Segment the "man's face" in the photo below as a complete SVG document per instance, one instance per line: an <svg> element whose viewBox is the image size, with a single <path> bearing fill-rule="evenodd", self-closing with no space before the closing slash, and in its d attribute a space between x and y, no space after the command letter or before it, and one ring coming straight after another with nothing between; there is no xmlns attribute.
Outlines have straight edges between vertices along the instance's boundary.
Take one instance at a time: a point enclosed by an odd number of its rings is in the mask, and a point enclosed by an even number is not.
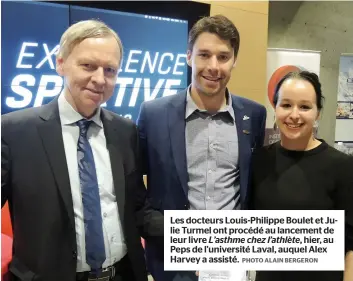
<svg viewBox="0 0 353 281"><path fill-rule="evenodd" d="M76 111L88 118L92 116L98 107L112 96L116 81L120 59L118 43L114 37L105 37L101 38L87 38L75 46L67 58L57 58L57 71L59 75L64 76L65 80L64 91L66 98Z"/></svg>
<svg viewBox="0 0 353 281"><path fill-rule="evenodd" d="M231 76L231 72L235 64L236 59L234 56L234 51L229 41L223 40L215 34L204 32L199 35L194 44L192 51L189 50L187 56L188 64L192 69L192 86L199 94L209 96L224 95L227 84Z"/></svg>

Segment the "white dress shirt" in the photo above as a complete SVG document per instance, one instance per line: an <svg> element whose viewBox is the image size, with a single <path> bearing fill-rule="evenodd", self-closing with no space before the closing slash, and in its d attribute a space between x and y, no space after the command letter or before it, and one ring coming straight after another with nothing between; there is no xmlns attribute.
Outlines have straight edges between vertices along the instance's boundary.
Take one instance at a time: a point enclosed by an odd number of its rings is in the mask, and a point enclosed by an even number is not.
<svg viewBox="0 0 353 281"><path fill-rule="evenodd" d="M116 196L114 188L109 151L106 146L106 140L100 114L101 109L99 108L94 116L89 120L93 121L88 130L87 135L88 140L91 146L95 162L99 191L103 225L103 230L106 258L102 268L108 267L118 261L126 255L127 251L117 205ZM77 272L90 271L90 267L86 262L85 239L85 233L83 211L82 197L79 176L77 157L77 146L79 135L79 127L74 123L84 118L77 112L73 108L67 101L63 93L61 93L58 102L64 146L72 194L74 212L77 247Z"/></svg>

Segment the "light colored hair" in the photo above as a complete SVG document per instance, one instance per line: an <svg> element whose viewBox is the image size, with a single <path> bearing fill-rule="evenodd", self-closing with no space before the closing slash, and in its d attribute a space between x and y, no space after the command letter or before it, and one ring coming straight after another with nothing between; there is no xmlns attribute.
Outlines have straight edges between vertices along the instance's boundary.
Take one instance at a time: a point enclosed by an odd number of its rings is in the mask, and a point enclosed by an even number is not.
<svg viewBox="0 0 353 281"><path fill-rule="evenodd" d="M119 64L121 63L123 55L123 48L122 43L117 33L112 29L104 23L98 20L84 20L76 23L70 26L63 34L60 41L60 47L58 53L56 57L66 59L72 51L74 47L80 43L84 40L88 38L95 38L114 37L118 43L120 59Z"/></svg>

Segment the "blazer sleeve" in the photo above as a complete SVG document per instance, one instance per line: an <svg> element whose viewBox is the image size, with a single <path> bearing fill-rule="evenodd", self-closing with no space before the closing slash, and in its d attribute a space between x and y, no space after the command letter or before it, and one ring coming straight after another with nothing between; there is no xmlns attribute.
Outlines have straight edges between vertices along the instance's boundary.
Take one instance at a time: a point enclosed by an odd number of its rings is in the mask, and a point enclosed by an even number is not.
<svg viewBox="0 0 353 281"><path fill-rule="evenodd" d="M265 130L266 122L267 112L265 108L263 107L261 107L260 117L261 116L263 117L258 119L262 120L259 129L260 127L260 132L259 134L257 147L262 147L264 144L265 134Z"/></svg>
<svg viewBox="0 0 353 281"><path fill-rule="evenodd" d="M6 202L8 199L10 192L10 176L11 172L10 170L11 166L11 162L10 149L8 143L5 141L3 136L2 135L1 142L1 206L3 207ZM3 129L2 132L4 132Z"/></svg>
<svg viewBox="0 0 353 281"><path fill-rule="evenodd" d="M134 196L135 206L135 213L136 217L137 225L140 231L141 236L146 239L153 237L162 237L164 234L164 218L163 214L159 211L153 209L148 199L147 195L147 191L143 181L142 165L141 154L141 149L139 143L139 133L137 128L136 128L134 137L135 141L136 169L134 189L131 194Z"/></svg>
<svg viewBox="0 0 353 281"><path fill-rule="evenodd" d="M147 143L146 126L145 107L145 103L142 103L137 121L139 139L140 159L142 172L144 175L147 174L148 164Z"/></svg>

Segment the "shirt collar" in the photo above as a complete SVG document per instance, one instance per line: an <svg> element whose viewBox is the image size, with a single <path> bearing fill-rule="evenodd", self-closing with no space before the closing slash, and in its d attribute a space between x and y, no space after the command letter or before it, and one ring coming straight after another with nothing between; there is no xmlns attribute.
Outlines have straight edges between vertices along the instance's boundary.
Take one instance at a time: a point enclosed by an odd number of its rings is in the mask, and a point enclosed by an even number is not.
<svg viewBox="0 0 353 281"><path fill-rule="evenodd" d="M62 125L69 125L73 124L82 119L86 119L86 118L76 111L66 99L66 98L63 92L59 95L58 101L59 113ZM100 116L101 108L99 107L96 111L96 112L91 118L86 120L89 120L94 122L94 123L100 127L104 127L103 126Z"/></svg>
<svg viewBox="0 0 353 281"><path fill-rule="evenodd" d="M186 119L196 111L205 112L207 111L205 110L201 110L195 103L191 97L191 85L190 85L187 90L186 101L185 120ZM227 99L227 103L226 107L218 111L219 112L228 112L234 121L235 121L234 111L232 105L232 100L231 95L228 90L227 88L226 91Z"/></svg>

